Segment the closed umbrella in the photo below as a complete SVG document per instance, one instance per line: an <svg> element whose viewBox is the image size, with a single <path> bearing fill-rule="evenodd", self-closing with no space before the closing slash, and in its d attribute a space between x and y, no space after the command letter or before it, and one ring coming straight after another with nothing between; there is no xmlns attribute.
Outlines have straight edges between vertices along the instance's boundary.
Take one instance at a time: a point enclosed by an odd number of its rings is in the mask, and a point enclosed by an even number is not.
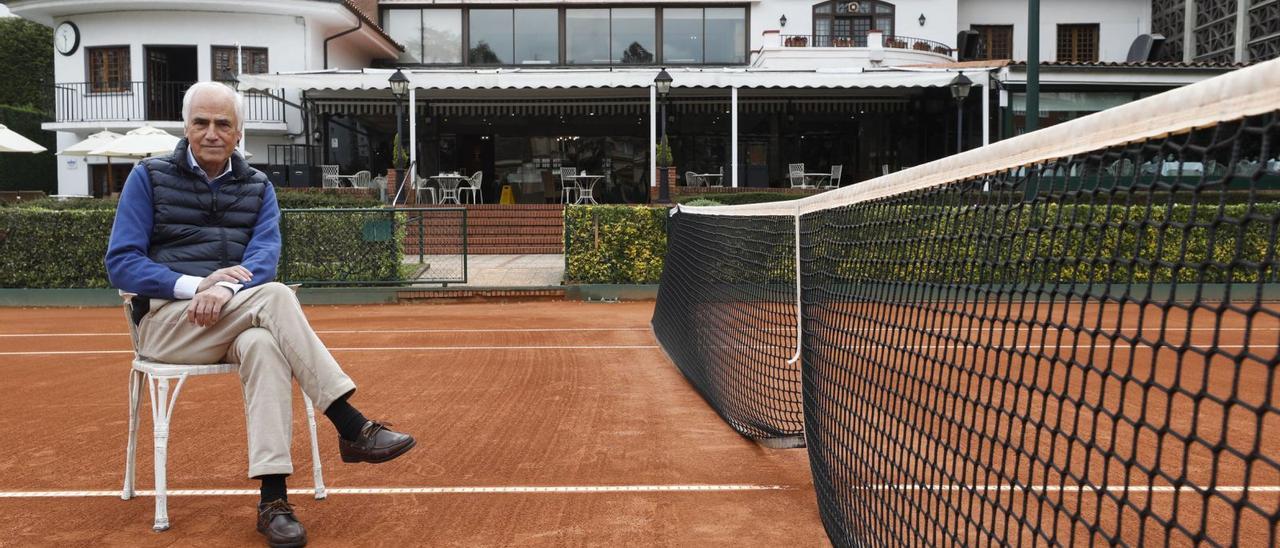
<svg viewBox="0 0 1280 548"><path fill-rule="evenodd" d="M46 148L9 129L3 125L0 125L0 152L38 153L45 152Z"/></svg>
<svg viewBox="0 0 1280 548"><path fill-rule="evenodd" d="M121 157L139 159L168 153L173 151L180 139L162 130L149 126L143 126L128 132L122 137L109 142L99 148L89 151L88 155L96 156Z"/></svg>

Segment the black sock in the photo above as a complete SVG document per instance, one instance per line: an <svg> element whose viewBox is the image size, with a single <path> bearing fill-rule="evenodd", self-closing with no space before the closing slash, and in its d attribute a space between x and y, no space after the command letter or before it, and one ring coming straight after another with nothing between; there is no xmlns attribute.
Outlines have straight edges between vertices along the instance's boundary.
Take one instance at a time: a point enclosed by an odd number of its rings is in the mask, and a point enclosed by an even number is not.
<svg viewBox="0 0 1280 548"><path fill-rule="evenodd" d="M359 435L362 428L367 420L360 412L348 403L347 399L355 391L353 390L334 401L324 412L325 416L331 421L342 439L353 442Z"/></svg>
<svg viewBox="0 0 1280 548"><path fill-rule="evenodd" d="M287 502L286 474L269 474L256 477L261 480L261 503L264 504L277 500L283 500Z"/></svg>

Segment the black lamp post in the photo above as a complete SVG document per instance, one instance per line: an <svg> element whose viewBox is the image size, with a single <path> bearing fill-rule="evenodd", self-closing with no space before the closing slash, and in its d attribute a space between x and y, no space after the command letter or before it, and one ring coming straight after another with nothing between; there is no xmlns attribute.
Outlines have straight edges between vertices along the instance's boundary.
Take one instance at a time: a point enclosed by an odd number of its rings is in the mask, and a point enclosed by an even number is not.
<svg viewBox="0 0 1280 548"><path fill-rule="evenodd" d="M962 152L963 126L963 102L969 93L972 86L972 81L961 72L951 81L949 85L952 96L956 99L957 105L957 153Z"/></svg>
<svg viewBox="0 0 1280 548"><path fill-rule="evenodd" d="M665 108L665 103L673 80L669 73L663 67L655 78L654 83L659 100L660 114L659 127L660 143L665 142L665 123L666 119ZM670 203L668 172L667 166L662 166L658 203Z"/></svg>
<svg viewBox="0 0 1280 548"><path fill-rule="evenodd" d="M392 94L396 99L396 141L393 145L393 156L395 156L394 151L396 147L403 149L403 133L402 129L403 117L403 110L402 101L407 94L409 82L408 78L404 75L400 69L397 69L393 75L389 78L389 82ZM403 169L403 165L396 165L396 170Z"/></svg>

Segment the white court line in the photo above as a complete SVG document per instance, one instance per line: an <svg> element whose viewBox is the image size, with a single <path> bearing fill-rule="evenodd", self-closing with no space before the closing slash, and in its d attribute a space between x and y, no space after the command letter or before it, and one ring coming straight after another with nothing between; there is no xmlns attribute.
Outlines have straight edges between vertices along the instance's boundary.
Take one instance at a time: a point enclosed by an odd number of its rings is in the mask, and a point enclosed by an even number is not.
<svg viewBox="0 0 1280 548"><path fill-rule="evenodd" d="M623 350L658 349L658 345L580 345L578 346L435 346L413 347L328 347L329 352L431 351L455 351L528 350ZM0 356L86 355L117 354L132 354L133 350L85 350L81 351L34 351L0 352Z"/></svg>
<svg viewBox="0 0 1280 548"><path fill-rule="evenodd" d="M352 494L375 495L418 494L545 494L618 493L699 492L791 490L797 487L778 485L729 484L715 485L693 484L689 485L612 485L590 486L541 486L417 487L379 488L326 488L327 494ZM0 491L0 498L65 498L88 497L121 497L121 490L82 490L78 491ZM170 489L165 493L169 496L244 496L260 494L258 489ZM314 493L314 489L302 488L289 489L289 494L304 495ZM135 496L155 496L154 490L136 490Z"/></svg>
<svg viewBox="0 0 1280 548"><path fill-rule="evenodd" d="M376 330L316 330L316 334L368 334L391 333L516 333L527 332L532 333L555 332L601 332L624 331L650 331L651 327L621 327L619 328L515 328L469 329L460 328L452 329L398 329ZM10 333L0 334L1 338L24 337L61 337L128 336L128 332L92 332L88 333Z"/></svg>

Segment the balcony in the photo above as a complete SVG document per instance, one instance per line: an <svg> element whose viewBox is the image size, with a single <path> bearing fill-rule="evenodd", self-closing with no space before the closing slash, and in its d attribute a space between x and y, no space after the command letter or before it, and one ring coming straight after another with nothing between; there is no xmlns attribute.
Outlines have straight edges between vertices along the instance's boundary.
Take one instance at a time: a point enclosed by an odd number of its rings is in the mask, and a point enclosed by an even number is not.
<svg viewBox="0 0 1280 548"><path fill-rule="evenodd" d="M55 124L77 125L82 124L98 127L104 124L119 123L127 126L131 122L182 122L182 96L194 82L133 81L129 82L82 82L58 83L54 85ZM285 104L260 92L243 92L245 124L264 123L285 124Z"/></svg>
<svg viewBox="0 0 1280 548"><path fill-rule="evenodd" d="M941 63L953 60L954 49L945 44L931 40L900 35L885 36L878 32L857 36L812 35L808 34L781 34L777 31L769 30L762 34L762 47L755 52L754 67L776 69L813 69L837 67L867 67Z"/></svg>

